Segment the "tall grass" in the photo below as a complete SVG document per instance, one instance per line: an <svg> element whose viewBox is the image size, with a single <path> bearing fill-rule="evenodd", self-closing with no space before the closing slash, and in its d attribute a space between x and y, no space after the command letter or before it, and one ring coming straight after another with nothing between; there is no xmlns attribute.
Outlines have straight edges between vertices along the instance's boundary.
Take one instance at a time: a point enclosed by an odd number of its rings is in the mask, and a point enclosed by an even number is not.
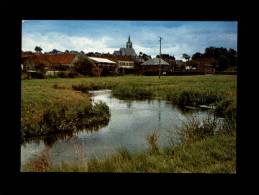
<svg viewBox="0 0 259 195"><path fill-rule="evenodd" d="M64 105L60 105L52 107L43 111L41 118L35 123L30 122L30 118L26 119L26 117L22 118L21 128L22 136L22 140L29 139L27 138L51 134L56 133L63 133L85 129L93 130L105 124L108 124L110 117L110 111L108 106L102 102L93 104L81 105L71 107Z"/></svg>
<svg viewBox="0 0 259 195"><path fill-rule="evenodd" d="M148 90L150 89L135 86L133 85L126 85L128 86L121 85L117 85L117 86L113 88L112 94L116 97L118 97L122 99L150 99L153 95L152 91Z"/></svg>
<svg viewBox="0 0 259 195"><path fill-rule="evenodd" d="M233 134L236 130L236 121L229 120L228 118L223 119L223 121L218 119L215 115L208 115L206 118L200 119L195 115L193 115L190 119L183 123L179 131L177 131L181 133L183 142L188 142L188 143L197 141L198 140L203 139L214 136L216 134Z"/></svg>
<svg viewBox="0 0 259 195"><path fill-rule="evenodd" d="M53 166L53 164L50 156L49 149L47 146L41 153L40 153L36 159L29 161L29 163L28 163L22 167L21 166L22 171L44 172L49 171Z"/></svg>
<svg viewBox="0 0 259 195"><path fill-rule="evenodd" d="M171 101L173 103L180 106L197 106L205 104L205 105L209 105L215 103L220 100L222 99L222 95L214 92L209 91L211 90L204 91L200 90L200 91L194 89L190 89L188 90L183 90L177 93L171 93L173 92L167 94L167 99Z"/></svg>
<svg viewBox="0 0 259 195"><path fill-rule="evenodd" d="M235 157L236 101L236 76L218 75L212 76L201 76L163 77L159 79L155 77L131 76L115 77L86 78L64 79L34 80L22 80L22 135L44 134L47 129L58 129L64 131L71 127L76 129L93 124L100 124L108 119L108 109L104 104L92 105L87 93L89 90L104 89L112 89L115 96L125 99L144 99L155 98L168 100L175 104L183 106L189 105L196 106L203 104L211 104L216 105L215 114L225 118L220 130L216 131L219 125L215 118L210 118L200 121L194 118L184 124L181 129L184 135L184 140L181 145L167 148L160 148L157 143L158 139L158 135L154 133L147 137L147 142L150 150L132 154L127 149L120 149L116 155L103 160L92 160L81 165L64 165L55 167L48 161L40 160L35 164L43 164L35 168L30 167L26 169L41 171L83 171L96 172L100 171L105 172L199 172L203 173L218 172L224 172L231 173L235 172ZM75 91L81 91L85 93L78 93ZM39 128L39 125L46 128Z"/></svg>
<svg viewBox="0 0 259 195"><path fill-rule="evenodd" d="M154 131L154 132L147 136L146 139L149 146L149 149L151 153L158 153L159 151L158 141L159 137L158 133Z"/></svg>
<svg viewBox="0 0 259 195"><path fill-rule="evenodd" d="M117 154L102 160L94 159L87 161L80 161L80 163L75 165L70 165L64 164L60 166L54 166L49 163L43 163L43 168L38 168L40 163L36 161L37 163L26 167L26 171L48 171L81 172L79 171L88 172L154 172L195 173L236 173L236 167L235 163L236 159L236 144L235 139L236 135L234 129L226 129L224 124L219 131L215 131L218 125L218 121L212 116L201 120L195 117L189 119L187 122L183 123L181 130L185 136L181 145L166 147L162 148L158 146L158 140L159 136L156 131L146 137L149 150L139 152L131 153L125 148L119 148ZM80 157L83 149L84 148L77 148L78 154ZM44 156L39 159L45 158ZM80 159L84 159L82 156Z"/></svg>
<svg viewBox="0 0 259 195"><path fill-rule="evenodd" d="M81 91L86 93L90 90L94 90L107 89L111 89L113 86L113 84L109 83L102 82L96 83L92 81L90 82L83 82L79 84L72 84L72 89L76 90L77 91Z"/></svg>

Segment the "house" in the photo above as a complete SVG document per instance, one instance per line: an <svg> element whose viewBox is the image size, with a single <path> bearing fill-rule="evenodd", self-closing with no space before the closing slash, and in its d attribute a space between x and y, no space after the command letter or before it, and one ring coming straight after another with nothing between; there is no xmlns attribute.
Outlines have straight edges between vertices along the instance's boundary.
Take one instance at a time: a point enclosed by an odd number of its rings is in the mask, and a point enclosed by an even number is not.
<svg viewBox="0 0 259 195"><path fill-rule="evenodd" d="M115 66L116 64L116 62L110 60L105 58L95 57L87 57L94 62L96 64L105 66L109 67L107 66Z"/></svg>
<svg viewBox="0 0 259 195"><path fill-rule="evenodd" d="M160 58L154 58L149 60L148 60L141 64L139 72L142 74L157 74L159 71L160 66L161 68L161 73L165 74L171 70L171 67L169 63Z"/></svg>
<svg viewBox="0 0 259 195"><path fill-rule="evenodd" d="M133 58L132 56L118 56L105 54L101 54L101 56L100 57L105 58L114 62L116 62L116 64L117 66L115 71L118 73L120 72L125 73L134 73L135 69L135 63L137 58ZM90 57L99 57L96 54L97 53L91 53L91 56L87 55Z"/></svg>
<svg viewBox="0 0 259 195"><path fill-rule="evenodd" d="M117 68L117 63L113 61L106 58L94 57L88 57L97 67L99 72L99 76L102 75L106 75L116 72Z"/></svg>
<svg viewBox="0 0 259 195"><path fill-rule="evenodd" d="M64 53L62 54L43 54L37 55L33 54L29 55L28 54L24 55L22 53L22 56L21 61L23 65L23 69L28 71L29 70L35 69L35 67L41 67L45 69L47 70L45 71L62 70L67 69L72 65L74 58L75 60L76 54Z"/></svg>

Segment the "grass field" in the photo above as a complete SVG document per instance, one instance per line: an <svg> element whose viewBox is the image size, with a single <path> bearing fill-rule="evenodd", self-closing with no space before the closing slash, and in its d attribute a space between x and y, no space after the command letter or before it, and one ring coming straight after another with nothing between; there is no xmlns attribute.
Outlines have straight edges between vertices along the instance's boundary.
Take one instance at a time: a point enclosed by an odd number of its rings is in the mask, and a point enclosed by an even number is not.
<svg viewBox="0 0 259 195"><path fill-rule="evenodd" d="M85 92L89 90L104 89L112 89L115 96L125 99L138 99L155 98L171 100L173 103L186 105L207 104L224 100L229 100L233 103L233 107L236 103L236 76L230 75L204 75L200 76L170 76L158 78L154 76L144 77L146 76L131 76L109 77L105 77L65 79L30 80L22 80L22 88L28 88L37 90L41 87L41 90L47 89L51 89L54 87L62 89L73 89ZM48 96L52 94L46 93L44 94Z"/></svg>
<svg viewBox="0 0 259 195"><path fill-rule="evenodd" d="M75 130L83 126L92 126L97 124L106 123L109 119L109 109L104 105L92 105L87 90L108 89L112 89L113 95L123 99L161 99L168 100L175 104L183 106L189 105L196 106L202 104L212 104L216 105L216 114L230 118L235 119L236 109L236 76L230 75L203 75L201 76L170 76L158 78L158 77L133 76L81 78L65 79L27 80L22 80L22 105L21 110L22 114L21 118L22 136L26 137L41 135L47 133L53 133L49 129L58 131ZM184 144L178 148L172 148L168 149L160 148L158 153L145 152L141 154L130 154L126 151L120 151L117 156L112 157L101 162L97 161L93 161L85 164L80 167L64 165L63 167L55 168L48 168L47 171L110 171L114 172L121 171L177 172L235 172L235 135L223 134L225 135L210 136L202 140L198 140L190 144ZM26 170L36 170L29 166ZM173 150L174 156L169 152ZM123 158L130 158L130 161Z"/></svg>

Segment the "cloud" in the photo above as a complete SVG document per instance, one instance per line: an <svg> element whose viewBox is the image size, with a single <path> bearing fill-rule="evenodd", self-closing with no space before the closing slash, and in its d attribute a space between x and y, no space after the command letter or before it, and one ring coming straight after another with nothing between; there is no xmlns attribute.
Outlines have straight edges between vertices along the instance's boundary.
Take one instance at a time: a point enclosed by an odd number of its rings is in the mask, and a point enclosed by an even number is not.
<svg viewBox="0 0 259 195"><path fill-rule="evenodd" d="M92 51L113 53L114 50L117 50L121 47L125 47L128 36L130 34L134 49L136 50L136 53L143 52L153 57L159 54L159 36L163 36L162 43L162 53L167 53L175 56L178 60L185 53L192 55L196 52L204 52L205 48L210 46L232 48L237 49L237 23L221 22L164 22L158 21L154 22L120 21L94 21L90 22L86 21L44 21L32 21L23 26L22 33L22 50L34 50L35 46L38 45L42 47L44 51L49 51L53 49L63 50L75 50L88 52Z"/></svg>
<svg viewBox="0 0 259 195"><path fill-rule="evenodd" d="M22 46L23 50L34 50L35 46L39 46L42 47L43 51L50 51L54 49L57 49L63 51L67 49L71 50L75 50L79 51L83 50L84 52L97 51L101 52L105 52L108 50L110 51L114 48L111 48L107 47L107 41L108 43L111 39L111 38L103 36L103 37L96 39L92 39L87 37L79 36L70 36L60 33L50 33L43 35L39 33L35 33L37 34L29 34L22 37Z"/></svg>

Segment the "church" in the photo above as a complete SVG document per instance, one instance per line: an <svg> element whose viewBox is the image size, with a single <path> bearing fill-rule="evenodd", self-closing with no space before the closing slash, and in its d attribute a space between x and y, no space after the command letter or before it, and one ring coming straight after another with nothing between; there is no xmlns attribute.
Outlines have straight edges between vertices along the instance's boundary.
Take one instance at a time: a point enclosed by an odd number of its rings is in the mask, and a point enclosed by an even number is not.
<svg viewBox="0 0 259 195"><path fill-rule="evenodd" d="M128 38L128 41L126 43L126 48L120 48L120 50L118 51L114 51L113 55L118 56L127 56L136 57L137 55L134 49L133 48L132 43L130 39L130 35Z"/></svg>

